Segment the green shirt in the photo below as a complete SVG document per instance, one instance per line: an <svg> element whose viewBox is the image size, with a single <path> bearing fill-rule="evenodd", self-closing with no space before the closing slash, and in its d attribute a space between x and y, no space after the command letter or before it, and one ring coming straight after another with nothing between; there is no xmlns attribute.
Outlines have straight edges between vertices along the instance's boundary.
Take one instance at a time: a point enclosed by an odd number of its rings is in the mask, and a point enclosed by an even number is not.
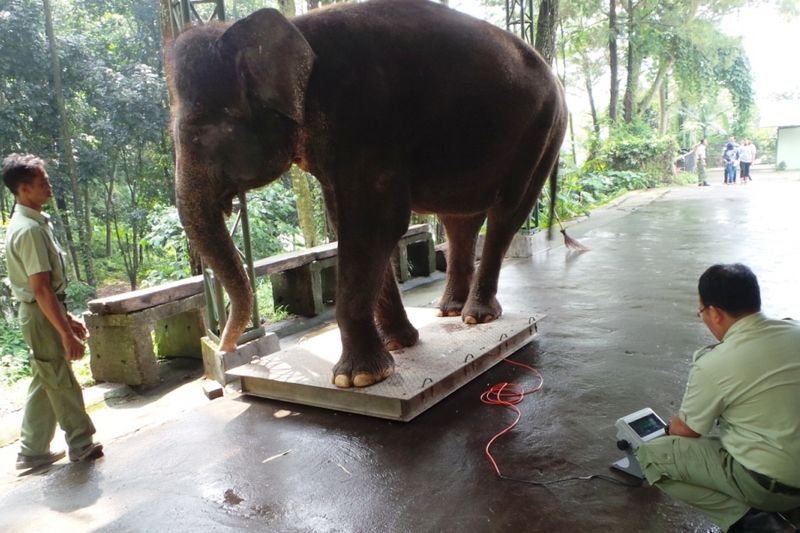
<svg viewBox="0 0 800 533"><path fill-rule="evenodd" d="M18 300L29 303L35 300L34 294L29 282L29 276L42 272L50 272L50 284L56 294L63 294L67 285L65 270L64 254L53 233L49 216L22 205L17 204L6 231L6 254L9 278L13 294Z"/></svg>
<svg viewBox="0 0 800 533"><path fill-rule="evenodd" d="M800 487L800 325L796 321L767 319L762 313L756 313L737 320L727 331L721 343L702 349L695 353L679 415L686 424L697 433L707 435L718 421L721 442L727 451L743 466L794 487Z"/></svg>

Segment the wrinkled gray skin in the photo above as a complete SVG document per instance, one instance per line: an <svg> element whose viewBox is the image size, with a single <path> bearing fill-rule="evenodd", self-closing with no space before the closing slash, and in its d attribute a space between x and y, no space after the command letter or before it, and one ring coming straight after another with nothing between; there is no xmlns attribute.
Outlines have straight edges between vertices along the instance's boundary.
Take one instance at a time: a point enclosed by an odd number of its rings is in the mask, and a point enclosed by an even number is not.
<svg viewBox="0 0 800 533"><path fill-rule="evenodd" d="M223 221L234 196L273 181L295 163L319 178L330 217L337 227L339 260L336 311L344 352L332 371L338 387L367 386L389 377L395 366L390 350L416 344L419 335L407 318L389 262L391 251L408 227L411 210L440 215L449 243L447 283L438 307L442 316L461 316L467 324L496 320L503 310L495 298L501 261L514 234L528 215L548 176L555 191L555 170L565 130L566 113L562 91L551 70L532 48L507 32L433 2L422 0L377 0L322 9L288 21L275 10L263 9L231 25L210 25L187 30L176 40L170 54L170 83L174 104L174 135L177 157L176 190L180 217L190 240L225 287L231 299L231 315L221 338L220 350L231 351L250 318L253 294ZM479 269L474 276L475 239L488 216L488 227Z"/></svg>

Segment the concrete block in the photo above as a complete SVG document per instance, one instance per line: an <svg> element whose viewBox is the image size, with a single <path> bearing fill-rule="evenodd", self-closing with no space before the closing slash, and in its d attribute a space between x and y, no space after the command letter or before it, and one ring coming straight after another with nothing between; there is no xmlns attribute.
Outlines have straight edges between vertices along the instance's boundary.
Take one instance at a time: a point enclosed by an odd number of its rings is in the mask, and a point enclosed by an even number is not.
<svg viewBox="0 0 800 533"><path fill-rule="evenodd" d="M152 328L149 323L137 321L135 315L102 315L86 314L85 319L90 335L88 340L91 356L90 365L93 377L98 381L124 383L133 386L151 387L159 382L158 371L151 334Z"/></svg>
<svg viewBox="0 0 800 533"><path fill-rule="evenodd" d="M224 390L222 386L215 381L207 380L202 382L202 389L205 395L209 400L213 400L220 397L224 396Z"/></svg>
<svg viewBox="0 0 800 533"><path fill-rule="evenodd" d="M201 339L203 362L206 377L224 386L226 384L239 378L226 375L227 371L242 365L250 363L253 359L257 359L280 350L280 344L276 334L271 332L261 337L248 342L240 346L233 352L219 353L218 344L207 336Z"/></svg>
<svg viewBox="0 0 800 533"><path fill-rule="evenodd" d="M154 327L154 340L156 353L160 357L181 357L202 358L200 339L205 333L202 309L193 309L158 321Z"/></svg>

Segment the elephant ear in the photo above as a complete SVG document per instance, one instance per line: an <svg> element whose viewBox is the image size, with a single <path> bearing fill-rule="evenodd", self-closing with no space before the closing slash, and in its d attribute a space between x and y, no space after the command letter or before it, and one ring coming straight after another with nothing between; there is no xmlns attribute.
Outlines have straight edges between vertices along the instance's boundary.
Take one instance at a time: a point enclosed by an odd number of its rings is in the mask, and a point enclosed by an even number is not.
<svg viewBox="0 0 800 533"><path fill-rule="evenodd" d="M306 90L315 56L310 46L298 29L275 9L261 9L235 23L223 33L219 40L220 52L235 56L237 73L254 96L266 106L290 118L299 124L303 123Z"/></svg>

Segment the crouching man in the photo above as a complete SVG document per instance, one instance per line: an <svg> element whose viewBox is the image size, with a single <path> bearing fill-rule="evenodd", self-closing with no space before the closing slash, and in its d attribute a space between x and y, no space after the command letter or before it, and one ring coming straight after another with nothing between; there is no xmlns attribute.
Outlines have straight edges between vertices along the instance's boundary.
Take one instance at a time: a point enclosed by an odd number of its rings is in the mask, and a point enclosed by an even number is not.
<svg viewBox="0 0 800 533"><path fill-rule="evenodd" d="M698 350L694 355L683 400L677 415L671 418L666 436L641 445L635 452L648 482L670 495L698 508L725 531L783 531L786 525L785 512L800 507L800 324L790 320L770 320L762 314L759 284L753 272L742 264L710 266L699 279L699 315L719 343ZM718 426L718 436L708 435Z"/></svg>

